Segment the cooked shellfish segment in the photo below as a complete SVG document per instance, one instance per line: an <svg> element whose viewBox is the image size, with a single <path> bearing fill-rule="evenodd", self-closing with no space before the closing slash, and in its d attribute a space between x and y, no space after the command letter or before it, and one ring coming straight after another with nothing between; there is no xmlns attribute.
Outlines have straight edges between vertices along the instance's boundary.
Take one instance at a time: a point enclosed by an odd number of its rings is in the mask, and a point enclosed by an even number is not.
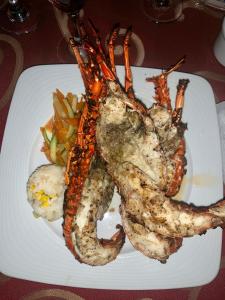
<svg viewBox="0 0 225 300"><path fill-rule="evenodd" d="M127 215L125 206L122 203L121 207L121 211L122 223L127 236L134 248L141 252L146 256L150 258L156 259L163 263L165 263L169 256L173 253L177 251L182 245L182 238L172 238L163 236L152 231L148 229L143 225L132 220L132 218Z"/></svg>
<svg viewBox="0 0 225 300"><path fill-rule="evenodd" d="M128 171L128 167L124 166L116 174L121 193L125 199L123 204L125 208L127 218L131 219L133 223L141 224L143 226L148 230L153 231L166 237L177 238L186 237L190 237L197 234L205 233L206 230L220 226L224 228L225 222L225 200L221 200L212 205L204 207L198 207L181 202L173 200L165 195L166 194L158 189L153 190L146 180L146 175L138 171L138 179L137 176L137 169L131 165L125 181L123 178L123 172ZM135 179L135 188L134 185L134 177Z"/></svg>
<svg viewBox="0 0 225 300"><path fill-rule="evenodd" d="M100 76L100 70L94 63L95 56L93 55L91 46L86 43L82 53L86 53L85 58L81 55L80 46L71 38L71 45L80 68L86 91L84 98L86 102L80 119L77 142L71 150L69 156L66 173L66 179L67 187L65 196L63 231L67 247L79 261L91 265L103 265L110 262L115 259L124 243L125 239L125 235L122 226L118 225L119 229L111 239L98 239L97 234L97 221L102 218L112 199L114 185L109 174L107 174L105 163L98 155L96 140L96 122L99 115L99 105L101 97L105 92L104 83ZM99 43L99 52L101 47ZM87 48L90 52L88 55Z"/></svg>
<svg viewBox="0 0 225 300"><path fill-rule="evenodd" d="M97 221L102 219L110 204L114 193L114 184L110 176L106 171L104 162L98 157L95 156L91 164L89 175L85 182L79 207L73 223L72 238L74 248L76 253L77 259L84 263L91 265L103 265L115 259L124 243L125 237L122 227L118 225L118 231L114 234L112 238L108 240L104 239L98 239L97 234Z"/></svg>

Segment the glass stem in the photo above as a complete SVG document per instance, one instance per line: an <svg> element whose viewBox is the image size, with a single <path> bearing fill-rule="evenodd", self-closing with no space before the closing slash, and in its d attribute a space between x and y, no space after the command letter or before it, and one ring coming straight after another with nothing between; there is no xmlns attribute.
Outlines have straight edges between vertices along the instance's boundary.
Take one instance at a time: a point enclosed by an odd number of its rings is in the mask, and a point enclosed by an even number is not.
<svg viewBox="0 0 225 300"><path fill-rule="evenodd" d="M81 37L79 27L79 10L76 11L70 14L70 16L72 20L74 27L74 38L76 42L80 43L81 41Z"/></svg>

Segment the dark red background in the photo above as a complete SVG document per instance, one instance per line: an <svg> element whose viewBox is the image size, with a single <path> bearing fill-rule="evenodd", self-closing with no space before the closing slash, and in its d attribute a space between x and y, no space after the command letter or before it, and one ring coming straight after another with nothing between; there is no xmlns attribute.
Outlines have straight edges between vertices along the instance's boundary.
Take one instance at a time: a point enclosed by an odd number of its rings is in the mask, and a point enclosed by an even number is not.
<svg viewBox="0 0 225 300"><path fill-rule="evenodd" d="M105 1L97 0L86 0L84 12L84 18L90 17L100 31L103 41L114 24L119 22L124 29L130 25L142 41L145 51L145 57L141 66L147 67L164 68L169 66L185 55L187 60L180 70L201 75L207 79L212 86L215 96L215 102L225 101L225 67L219 64L213 54L213 45L220 30L224 14L216 10L205 8L194 8L196 1L185 1L182 19L176 22L164 24L155 24L148 17L143 8L143 0L109 0ZM24 60L21 65L17 75L24 69L35 65L65 63L75 63L74 57L66 50L66 43L59 28L52 6L47 0L30 1L38 15L39 24L34 32L24 35L7 34L0 29L0 144L2 139L8 111L15 84L17 78L13 82L13 74L16 62L16 56L10 41L11 37L18 44ZM78 299L78 295L84 299L89 300L97 299L102 300L113 300L117 299L132 300L148 299L161 300L212 300L225 299L225 234L223 240L221 267L219 274L211 283L205 286L196 288L150 291L110 291L64 287L37 283L7 277L2 274L0 276L0 299L52 299ZM131 52L131 61L135 61L136 52L134 48ZM119 57L116 63L122 63ZM1 5L7 1L0 1ZM16 47L17 55L20 51ZM8 88L8 96L5 94Z"/></svg>

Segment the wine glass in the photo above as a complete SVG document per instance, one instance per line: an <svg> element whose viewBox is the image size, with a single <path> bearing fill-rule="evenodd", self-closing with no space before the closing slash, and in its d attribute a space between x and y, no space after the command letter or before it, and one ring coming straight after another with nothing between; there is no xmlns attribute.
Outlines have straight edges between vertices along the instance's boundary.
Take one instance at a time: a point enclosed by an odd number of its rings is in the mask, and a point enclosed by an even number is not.
<svg viewBox="0 0 225 300"><path fill-rule="evenodd" d="M31 32L35 30L37 26L38 21L36 13L33 8L33 7L27 4L21 0L8 0L8 1L5 6L4 5L2 9L0 12L0 28L7 32L18 34L18 35Z"/></svg>
<svg viewBox="0 0 225 300"><path fill-rule="evenodd" d="M47 0L59 11L57 12L56 10L56 14L58 21L59 22L63 21L64 25L66 20L66 25L67 31L64 31L63 36L56 49L57 49L57 55L61 63L75 62L74 61L74 57L73 52L70 45L69 44L69 38L72 36L79 44L80 40L79 26L80 18L80 13L85 3L85 0ZM65 13L68 18L60 18L60 12Z"/></svg>
<svg viewBox="0 0 225 300"><path fill-rule="evenodd" d="M79 16L80 11L83 7L85 2L85 0L49 0L52 4L60 10L68 14L69 17L73 24L73 30L74 32L72 33L75 39L79 41L79 26L78 28Z"/></svg>
<svg viewBox="0 0 225 300"><path fill-rule="evenodd" d="M146 15L153 21L157 23L165 23L175 21L179 19L181 17L182 13L182 2L184 1L176 0L143 0L143 8Z"/></svg>

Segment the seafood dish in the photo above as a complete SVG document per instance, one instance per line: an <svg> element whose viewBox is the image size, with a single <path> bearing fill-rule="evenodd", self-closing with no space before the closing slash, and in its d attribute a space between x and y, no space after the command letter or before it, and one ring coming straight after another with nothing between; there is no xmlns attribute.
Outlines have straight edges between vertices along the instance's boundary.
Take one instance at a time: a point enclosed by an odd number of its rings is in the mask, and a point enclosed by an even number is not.
<svg viewBox="0 0 225 300"><path fill-rule="evenodd" d="M33 209L33 213L35 217L41 217L50 221L55 221L63 216L63 211L64 193L66 188L65 183L64 176L65 168L54 164L48 164L38 167L31 175L27 183L27 197L29 202Z"/></svg>
<svg viewBox="0 0 225 300"><path fill-rule="evenodd" d="M84 105L77 130L77 138L69 153L65 173L65 189L63 211L63 233L66 245L70 251L79 262L94 266L104 265L116 259L122 248L127 237L134 248L145 256L163 263L181 247L184 238L204 234L208 229L225 226L225 200L221 200L209 206L199 207L172 199L180 190L181 183L186 171L186 157L185 132L189 125L182 122L182 114L185 103L185 92L188 87L189 79L179 79L174 107L172 107L167 79L169 75L184 63L184 59L179 60L176 64L163 71L160 75L145 79L155 86L155 101L151 107L146 107L136 96L133 87L132 74L129 59L129 42L131 35L131 28L127 30L124 41L125 84L123 86L117 77L114 55L114 45L119 31L118 27L113 28L108 44L108 53L103 48L98 33L91 23L90 28L92 36L88 35L84 26L80 24L81 43L70 38L70 43L78 63L85 88ZM116 226L114 235L108 239L99 238L97 232L97 222L102 219L109 206L112 199L114 188L121 195L120 213L122 222Z"/></svg>

